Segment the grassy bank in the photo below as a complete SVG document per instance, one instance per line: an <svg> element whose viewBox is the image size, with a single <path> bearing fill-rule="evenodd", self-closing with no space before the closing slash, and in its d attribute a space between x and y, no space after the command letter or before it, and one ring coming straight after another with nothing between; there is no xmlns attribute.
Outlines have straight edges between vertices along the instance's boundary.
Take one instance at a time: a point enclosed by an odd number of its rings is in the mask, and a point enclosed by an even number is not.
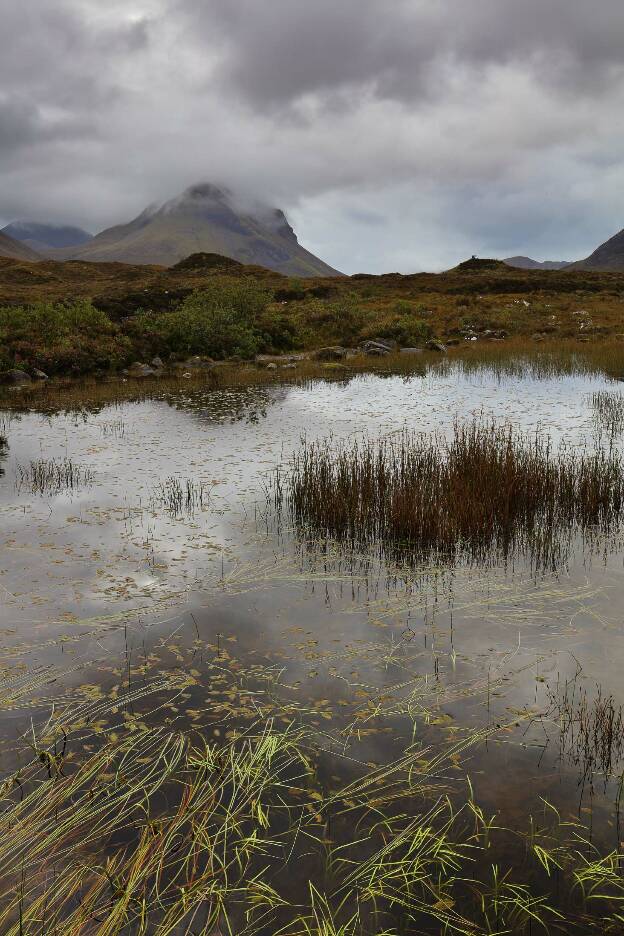
<svg viewBox="0 0 624 936"><path fill-rule="evenodd" d="M330 345L354 347L369 339L380 339L409 347L421 347L433 339L464 345L472 343L504 343L514 338L535 345L583 344L624 339L624 274L593 274L493 269L456 271L444 274L359 276L322 280L293 280L253 268L242 267L235 276L211 268L161 270L112 264L37 264L27 271L15 261L7 261L0 271L0 371L12 368L39 369L48 374L83 374L120 369L134 361L148 361L157 354L166 363L192 356L252 359L256 354L304 351Z"/></svg>

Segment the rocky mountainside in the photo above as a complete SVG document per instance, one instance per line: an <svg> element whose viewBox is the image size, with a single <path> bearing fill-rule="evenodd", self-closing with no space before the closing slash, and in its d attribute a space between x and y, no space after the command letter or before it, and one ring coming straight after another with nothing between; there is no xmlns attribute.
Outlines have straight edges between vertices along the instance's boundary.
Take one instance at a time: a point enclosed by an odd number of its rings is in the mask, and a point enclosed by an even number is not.
<svg viewBox="0 0 624 936"><path fill-rule="evenodd" d="M188 256L199 252L220 254L246 264L258 265L289 275L306 277L339 275L336 271L300 245L294 232L281 210L258 204L246 204L231 191L207 184L192 186L181 195L160 206L151 206L129 223L107 229L82 246L54 251L56 259L76 259L92 261L119 261L135 264L155 264L171 266Z"/></svg>
<svg viewBox="0 0 624 936"><path fill-rule="evenodd" d="M504 263L511 267L528 270L532 269L549 270L558 270L569 266L569 261L537 261L525 256L516 256L504 259Z"/></svg>
<svg viewBox="0 0 624 936"><path fill-rule="evenodd" d="M43 260L42 256L26 244L21 243L17 240L0 231L0 257L11 258L27 261L34 261Z"/></svg>
<svg viewBox="0 0 624 936"><path fill-rule="evenodd" d="M93 239L93 235L80 228L67 225L56 225L27 221L15 221L3 228L2 233L26 245L43 256L53 256L58 249L74 248L85 244Z"/></svg>
<svg viewBox="0 0 624 936"><path fill-rule="evenodd" d="M570 269L593 271L624 271L624 229L597 248L590 256L571 265Z"/></svg>

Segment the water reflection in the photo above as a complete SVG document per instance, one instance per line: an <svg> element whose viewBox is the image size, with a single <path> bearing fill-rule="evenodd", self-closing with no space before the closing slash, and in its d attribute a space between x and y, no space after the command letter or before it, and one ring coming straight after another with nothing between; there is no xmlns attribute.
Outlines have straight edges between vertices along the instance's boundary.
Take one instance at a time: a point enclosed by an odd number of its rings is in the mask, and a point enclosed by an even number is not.
<svg viewBox="0 0 624 936"><path fill-rule="evenodd" d="M617 530L611 538L570 535L555 563L535 567L521 555L493 556L478 565L465 560L385 554L304 535L287 524L275 526L266 508L267 484L276 465L287 463L304 436L309 440L414 431L450 434L456 419L484 415L533 432L546 425L556 444L593 447L596 432L591 395L610 389L603 376L545 367L476 368L445 362L404 375L360 375L287 384L223 388L183 383L130 389L129 401L120 385L79 401L77 390L64 404L59 390L47 414L38 412L35 399L6 429L11 445L0 497L2 664L11 672L18 666L47 673L29 699L2 716L4 737L14 739L28 727L33 698L42 716L52 699L108 697L122 686L129 691L155 674L189 678L176 702L164 688L153 721L175 727L192 724L221 738L234 725L262 716L307 726L331 737L331 751L353 744L362 762L385 763L416 733L423 744L442 744L475 727L500 733L471 755L470 770L482 801L513 820L527 814L543 794L571 813L591 798L595 811L616 799L620 762L613 763L606 791L581 789L575 764L559 757L548 692L582 668L581 678L621 704L623 549ZM18 464L68 456L93 471L93 487L41 497L14 487ZM153 495L173 478L194 483L209 494L190 514L163 509ZM615 832L605 823L602 833L610 841ZM138 699L133 711L144 717Z"/></svg>

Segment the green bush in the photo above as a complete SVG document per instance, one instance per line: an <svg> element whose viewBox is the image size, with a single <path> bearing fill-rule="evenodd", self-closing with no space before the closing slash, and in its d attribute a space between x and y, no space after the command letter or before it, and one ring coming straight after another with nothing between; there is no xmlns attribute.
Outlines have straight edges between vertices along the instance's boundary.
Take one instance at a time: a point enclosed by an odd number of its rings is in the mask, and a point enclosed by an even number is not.
<svg viewBox="0 0 624 936"><path fill-rule="evenodd" d="M246 358L252 357L257 352L260 336L256 326L258 316L266 309L271 295L258 287L253 281L239 280L220 280L188 296L177 309L162 314L142 313L127 321L126 332L142 352L193 354L221 357L236 355Z"/></svg>
<svg viewBox="0 0 624 936"><path fill-rule="evenodd" d="M432 337L433 331L431 325L426 321L409 317L397 317L383 323L375 329L375 335L370 337L379 337L395 341L404 346L420 345Z"/></svg>
<svg viewBox="0 0 624 936"><path fill-rule="evenodd" d="M37 367L49 373L71 371L75 372L114 365L122 362L128 352L128 342L120 337L116 327L104 313L93 306L90 300L81 299L65 303L43 302L22 306L0 306L0 346L3 350L1 364L6 367L15 366Z"/></svg>

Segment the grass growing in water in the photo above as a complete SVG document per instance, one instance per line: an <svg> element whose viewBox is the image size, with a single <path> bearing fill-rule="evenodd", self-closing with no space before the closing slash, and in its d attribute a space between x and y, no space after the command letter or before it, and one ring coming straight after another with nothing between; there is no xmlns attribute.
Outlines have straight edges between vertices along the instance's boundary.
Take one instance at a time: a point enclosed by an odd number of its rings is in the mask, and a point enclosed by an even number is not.
<svg viewBox="0 0 624 936"><path fill-rule="evenodd" d="M177 518L194 515L197 510L202 510L207 506L209 499L209 493L204 483L198 482L193 479L181 479L176 476L171 476L160 483L154 492L154 501L168 512L172 517Z"/></svg>
<svg viewBox="0 0 624 936"><path fill-rule="evenodd" d="M285 502L296 525L311 534L357 545L376 544L386 553L406 545L423 555L467 556L481 562L491 555L506 558L517 552L526 552L537 565L550 565L559 557L563 541L576 529L588 534L611 531L620 518L624 504L624 472L620 456L616 452L563 450L555 451L547 434L526 435L508 426L476 420L467 424L456 423L450 440L438 435L403 433L377 441L368 438L334 446L331 440L307 444L294 456L287 478L277 476L275 494L278 507Z"/></svg>
<svg viewBox="0 0 624 936"><path fill-rule="evenodd" d="M620 392L598 391L591 395L590 400L593 410L594 420L597 427L606 431L608 436L613 437L621 434L624 430L624 395Z"/></svg>
<svg viewBox="0 0 624 936"><path fill-rule="evenodd" d="M253 936L419 936L430 934L575 933L621 933L623 885L620 854L600 855L585 838L581 826L550 817L545 823L532 822L529 832L509 833L481 811L468 784L463 802L450 802L443 777L471 744L471 738L454 744L440 755L411 744L393 764L372 768L348 758L356 776L329 791L318 770L319 742L303 729L279 729L269 720L215 742L163 729L133 730L130 723L93 753L76 754L75 736L59 718L31 743L36 755L30 765L7 777L0 790L0 930L7 936L135 936L153 934ZM502 839L514 841L512 861L500 862ZM89 740L87 707L78 734Z"/></svg>
<svg viewBox="0 0 624 936"><path fill-rule="evenodd" d="M93 482L94 474L91 469L76 463L67 457L61 460L49 459L32 460L28 465L17 465L17 485L19 489L25 488L36 494L57 494L78 489Z"/></svg>

